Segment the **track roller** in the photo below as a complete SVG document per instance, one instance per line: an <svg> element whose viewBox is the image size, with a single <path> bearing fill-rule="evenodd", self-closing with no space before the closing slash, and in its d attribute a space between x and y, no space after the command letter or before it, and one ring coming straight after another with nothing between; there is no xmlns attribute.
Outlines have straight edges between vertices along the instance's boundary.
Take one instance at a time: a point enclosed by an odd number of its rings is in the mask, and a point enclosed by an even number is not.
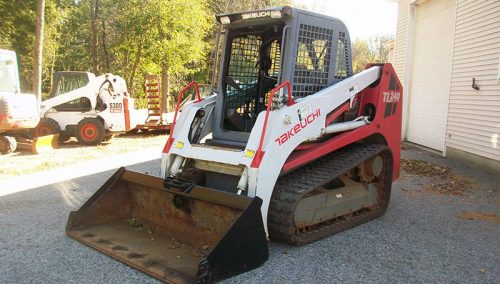
<svg viewBox="0 0 500 284"><path fill-rule="evenodd" d="M275 240L297 245L303 245L321 239L376 218L384 214L389 203L392 180L392 156L387 146L375 144L354 144L317 160L284 176L280 177L275 187L271 200L268 218L269 236Z"/></svg>

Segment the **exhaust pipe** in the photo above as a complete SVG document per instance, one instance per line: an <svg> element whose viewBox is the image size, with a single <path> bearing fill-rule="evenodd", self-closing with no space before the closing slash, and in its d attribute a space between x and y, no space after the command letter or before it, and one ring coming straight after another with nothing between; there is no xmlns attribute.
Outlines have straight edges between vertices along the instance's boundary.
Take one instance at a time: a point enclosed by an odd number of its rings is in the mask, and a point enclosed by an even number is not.
<svg viewBox="0 0 500 284"><path fill-rule="evenodd" d="M71 212L66 227L66 235L165 282L184 283L203 283L227 278L258 267L268 259L267 241L260 210L262 200L257 197L253 198L233 194L195 185L189 187L189 192L170 187L163 179L131 171L120 168L79 210Z"/></svg>

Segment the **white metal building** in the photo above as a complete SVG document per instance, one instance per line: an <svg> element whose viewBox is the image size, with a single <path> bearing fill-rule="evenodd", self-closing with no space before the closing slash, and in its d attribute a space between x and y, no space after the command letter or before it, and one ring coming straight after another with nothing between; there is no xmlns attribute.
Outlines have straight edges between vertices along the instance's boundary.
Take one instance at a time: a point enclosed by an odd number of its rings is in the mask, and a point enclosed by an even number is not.
<svg viewBox="0 0 500 284"><path fill-rule="evenodd" d="M400 0L397 31L395 43L394 65L397 73L404 85L405 101L403 132L406 140L441 152L446 156L471 161L498 171L500 176L500 0Z"/></svg>

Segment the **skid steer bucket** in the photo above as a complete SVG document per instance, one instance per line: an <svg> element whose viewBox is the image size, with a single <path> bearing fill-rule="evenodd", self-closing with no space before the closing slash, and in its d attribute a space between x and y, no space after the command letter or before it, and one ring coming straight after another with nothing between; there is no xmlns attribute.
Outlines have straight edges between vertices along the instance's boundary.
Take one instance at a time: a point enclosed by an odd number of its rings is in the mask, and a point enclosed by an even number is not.
<svg viewBox="0 0 500 284"><path fill-rule="evenodd" d="M175 189L165 188L163 179L131 171L121 168L77 211L71 211L66 228L66 234L75 239L157 278L163 281L173 283L202 283L225 278L256 268L268 259L267 242L260 211L261 199L241 196L198 186L190 187L188 192Z"/></svg>
<svg viewBox="0 0 500 284"><path fill-rule="evenodd" d="M31 139L22 138L18 139L18 148L21 149L31 151L31 153L36 154L47 152L59 147L59 134L49 134L51 135L42 136Z"/></svg>

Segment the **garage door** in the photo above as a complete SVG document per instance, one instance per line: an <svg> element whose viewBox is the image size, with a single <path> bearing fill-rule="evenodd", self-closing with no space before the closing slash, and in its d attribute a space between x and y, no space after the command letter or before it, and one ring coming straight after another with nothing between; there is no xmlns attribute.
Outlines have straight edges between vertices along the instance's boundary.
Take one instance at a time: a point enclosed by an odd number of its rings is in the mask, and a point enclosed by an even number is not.
<svg viewBox="0 0 500 284"><path fill-rule="evenodd" d="M448 108L450 85L453 41L454 36L455 0L426 0L417 5L413 38L413 54L410 89L411 94L409 110L407 139L412 142L444 152L446 125Z"/></svg>

